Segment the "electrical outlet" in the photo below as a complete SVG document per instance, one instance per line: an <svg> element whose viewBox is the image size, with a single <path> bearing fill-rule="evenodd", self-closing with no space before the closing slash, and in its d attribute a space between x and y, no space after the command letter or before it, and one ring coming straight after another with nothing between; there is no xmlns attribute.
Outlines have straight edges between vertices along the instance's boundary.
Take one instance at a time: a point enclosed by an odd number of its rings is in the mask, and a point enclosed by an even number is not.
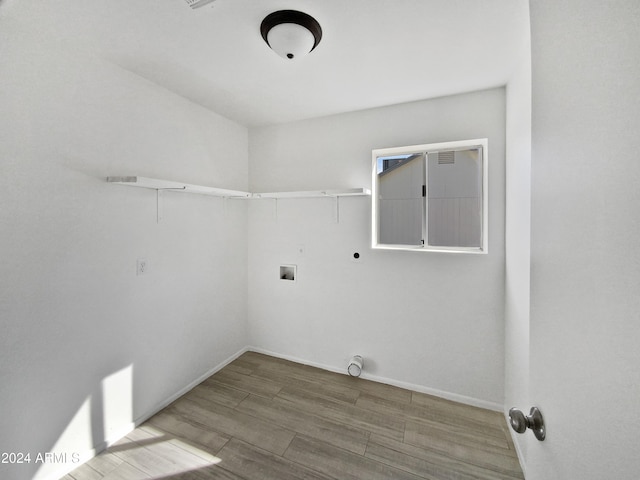
<svg viewBox="0 0 640 480"><path fill-rule="evenodd" d="M138 261L137 259L137 275L144 275L146 274L148 270L148 266L147 261L143 259L139 259Z"/></svg>

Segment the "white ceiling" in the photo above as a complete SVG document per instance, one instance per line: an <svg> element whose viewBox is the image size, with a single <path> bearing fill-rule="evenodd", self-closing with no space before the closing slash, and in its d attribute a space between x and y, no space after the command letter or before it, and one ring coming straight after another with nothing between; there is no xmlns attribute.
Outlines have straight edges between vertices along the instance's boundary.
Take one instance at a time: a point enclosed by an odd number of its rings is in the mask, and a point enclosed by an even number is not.
<svg viewBox="0 0 640 480"><path fill-rule="evenodd" d="M246 126L280 123L506 85L528 30L528 0L220 0L194 11L182 0L4 0L0 5L3 15L13 16L31 27L88 52L99 56ZM323 40L310 55L294 61L286 61L270 50L262 39L259 29L262 19L271 12L283 9L301 10L315 17L323 28Z"/></svg>

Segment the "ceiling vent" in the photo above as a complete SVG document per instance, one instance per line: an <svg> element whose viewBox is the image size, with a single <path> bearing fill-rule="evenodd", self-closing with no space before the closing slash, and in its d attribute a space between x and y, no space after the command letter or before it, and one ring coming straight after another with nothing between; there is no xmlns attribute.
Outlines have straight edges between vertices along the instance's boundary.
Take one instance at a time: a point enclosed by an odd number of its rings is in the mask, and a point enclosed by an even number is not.
<svg viewBox="0 0 640 480"><path fill-rule="evenodd" d="M454 164L455 159L454 161L455 152L453 151L445 151L441 152L438 152L438 163L439 165L448 164Z"/></svg>
<svg viewBox="0 0 640 480"><path fill-rule="evenodd" d="M193 9L196 9L202 7L206 5L214 2L216 0L185 0L188 5Z"/></svg>

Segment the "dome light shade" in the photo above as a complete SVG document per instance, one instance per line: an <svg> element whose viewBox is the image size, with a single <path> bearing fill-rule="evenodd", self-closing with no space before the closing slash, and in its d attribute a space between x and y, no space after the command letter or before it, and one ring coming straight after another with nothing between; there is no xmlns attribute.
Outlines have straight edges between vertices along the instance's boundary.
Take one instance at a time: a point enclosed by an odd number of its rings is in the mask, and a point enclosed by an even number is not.
<svg viewBox="0 0 640 480"><path fill-rule="evenodd" d="M284 58L293 59L305 55L311 51L314 45L315 41L312 33L304 27L291 23L284 23L275 26L269 32L267 36L267 41L270 47L279 55Z"/></svg>
<svg viewBox="0 0 640 480"><path fill-rule="evenodd" d="M279 55L283 58L291 60L304 56L315 48L321 40L322 32L320 25L314 18L302 12L291 10L281 10L273 13L267 16L263 21L261 25L261 34L266 43Z"/></svg>

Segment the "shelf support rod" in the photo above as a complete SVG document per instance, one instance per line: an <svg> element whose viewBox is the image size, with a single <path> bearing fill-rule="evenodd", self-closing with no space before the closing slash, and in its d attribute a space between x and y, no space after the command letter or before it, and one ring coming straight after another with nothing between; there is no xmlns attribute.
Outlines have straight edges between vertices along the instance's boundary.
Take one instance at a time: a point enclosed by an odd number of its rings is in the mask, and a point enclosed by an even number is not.
<svg viewBox="0 0 640 480"><path fill-rule="evenodd" d="M185 190L187 187L178 187L176 188L170 187L166 188L156 188L156 216L157 224L161 223L163 218L164 208L164 196L162 192L165 190Z"/></svg>
<svg viewBox="0 0 640 480"><path fill-rule="evenodd" d="M157 215L156 216L157 224L161 223L163 216L163 197L161 189L156 189L156 211Z"/></svg>

